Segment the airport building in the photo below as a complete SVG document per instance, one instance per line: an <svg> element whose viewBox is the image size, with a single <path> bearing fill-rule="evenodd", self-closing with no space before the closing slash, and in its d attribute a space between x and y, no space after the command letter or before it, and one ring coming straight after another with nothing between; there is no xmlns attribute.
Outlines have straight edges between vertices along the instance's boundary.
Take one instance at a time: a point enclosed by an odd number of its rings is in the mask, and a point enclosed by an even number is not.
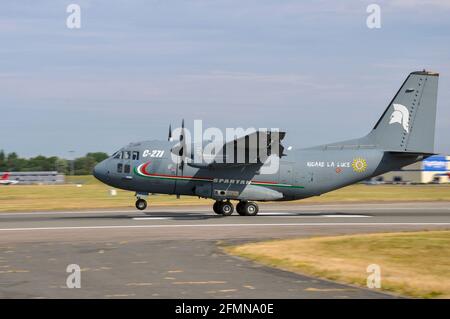
<svg viewBox="0 0 450 319"><path fill-rule="evenodd" d="M405 167L400 170L387 173L374 178L375 181L390 183L450 183L450 156L439 155L435 155L424 160Z"/></svg>
<svg viewBox="0 0 450 319"><path fill-rule="evenodd" d="M65 178L64 174L59 173L56 171L42 171L20 172L15 172L0 172L0 176L6 173L10 173L8 179L12 180L16 180L20 183L17 184L62 184L65 182Z"/></svg>

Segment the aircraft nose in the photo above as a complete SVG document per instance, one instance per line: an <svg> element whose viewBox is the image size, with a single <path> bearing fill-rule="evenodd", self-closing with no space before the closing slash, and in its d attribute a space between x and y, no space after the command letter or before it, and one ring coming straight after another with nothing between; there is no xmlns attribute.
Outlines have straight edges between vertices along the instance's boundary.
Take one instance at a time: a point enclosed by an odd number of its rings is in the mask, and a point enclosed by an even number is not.
<svg viewBox="0 0 450 319"><path fill-rule="evenodd" d="M103 161L102 161L95 166L93 170L93 175L99 180L103 182L105 181L109 173L105 162Z"/></svg>

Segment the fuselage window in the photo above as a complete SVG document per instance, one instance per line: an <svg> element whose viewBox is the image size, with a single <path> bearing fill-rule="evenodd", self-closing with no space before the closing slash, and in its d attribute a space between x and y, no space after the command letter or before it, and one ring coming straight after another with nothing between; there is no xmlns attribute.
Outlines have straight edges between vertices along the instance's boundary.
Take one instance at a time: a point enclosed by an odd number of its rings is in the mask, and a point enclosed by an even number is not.
<svg viewBox="0 0 450 319"><path fill-rule="evenodd" d="M125 164L124 167L124 173L130 173L130 165L129 164Z"/></svg>
<svg viewBox="0 0 450 319"><path fill-rule="evenodd" d="M132 160L139 160L139 152L137 151L133 151L132 156Z"/></svg>
<svg viewBox="0 0 450 319"><path fill-rule="evenodd" d="M123 154L123 159L126 160L127 160L131 158L131 152L129 151L124 151Z"/></svg>
<svg viewBox="0 0 450 319"><path fill-rule="evenodd" d="M120 159L121 157L121 152L116 152L113 156L114 159Z"/></svg>
<svg viewBox="0 0 450 319"><path fill-rule="evenodd" d="M118 163L117 166L117 171L118 173L122 173L123 165L122 163Z"/></svg>

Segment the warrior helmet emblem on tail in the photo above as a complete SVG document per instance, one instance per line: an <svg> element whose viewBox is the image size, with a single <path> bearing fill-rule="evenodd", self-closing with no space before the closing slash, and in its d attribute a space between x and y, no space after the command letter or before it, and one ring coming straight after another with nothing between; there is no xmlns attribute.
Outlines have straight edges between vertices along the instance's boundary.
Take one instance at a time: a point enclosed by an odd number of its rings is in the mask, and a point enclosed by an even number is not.
<svg viewBox="0 0 450 319"><path fill-rule="evenodd" d="M394 109L393 113L391 115L390 119L389 124L397 123L401 124L406 132L409 133L409 112L406 106L405 106L401 104L397 104L393 104Z"/></svg>

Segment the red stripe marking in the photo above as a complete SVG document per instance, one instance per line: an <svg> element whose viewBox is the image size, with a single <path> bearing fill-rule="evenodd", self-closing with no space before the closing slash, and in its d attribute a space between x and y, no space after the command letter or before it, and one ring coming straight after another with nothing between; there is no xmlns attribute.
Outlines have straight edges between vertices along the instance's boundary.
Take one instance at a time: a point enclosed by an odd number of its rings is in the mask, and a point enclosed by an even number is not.
<svg viewBox="0 0 450 319"><path fill-rule="evenodd" d="M141 170L143 174L147 174L145 175L149 174L146 170L146 169L148 166L149 164L150 166L150 162L148 162L143 165L142 166Z"/></svg>

